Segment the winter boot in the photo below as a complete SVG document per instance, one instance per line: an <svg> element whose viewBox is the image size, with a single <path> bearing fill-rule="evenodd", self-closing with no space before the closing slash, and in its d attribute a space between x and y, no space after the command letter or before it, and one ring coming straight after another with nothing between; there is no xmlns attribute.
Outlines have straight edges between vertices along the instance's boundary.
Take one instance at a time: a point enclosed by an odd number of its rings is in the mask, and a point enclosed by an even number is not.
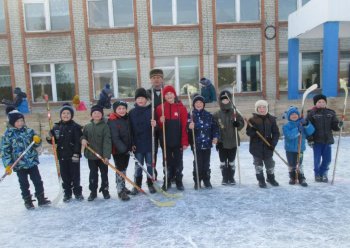
<svg viewBox="0 0 350 248"><path fill-rule="evenodd" d="M156 190L153 184L153 181L149 178L147 178L147 182L148 188L150 193L152 194L156 193Z"/></svg>
<svg viewBox="0 0 350 248"><path fill-rule="evenodd" d="M73 197L69 194L64 194L63 201L63 202L68 203L72 198Z"/></svg>
<svg viewBox="0 0 350 248"><path fill-rule="evenodd" d="M183 183L182 180L182 176L176 176L176 188L181 191L185 190L184 189Z"/></svg>
<svg viewBox="0 0 350 248"><path fill-rule="evenodd" d="M223 185L227 185L228 183L228 170L226 165L221 165L220 168L221 168L222 176L223 177L222 182L221 184Z"/></svg>
<svg viewBox="0 0 350 248"><path fill-rule="evenodd" d="M289 184L291 185L295 185L296 181L296 173L294 169L293 171L289 172L289 178L290 176Z"/></svg>
<svg viewBox="0 0 350 248"><path fill-rule="evenodd" d="M166 186L166 181L164 177L164 179L162 189L164 191L166 191L171 188L171 181L169 177L167 181L167 185Z"/></svg>
<svg viewBox="0 0 350 248"><path fill-rule="evenodd" d="M135 183L140 189L142 186L142 177L135 177ZM136 195L140 192L139 191L136 187L132 187L134 188L132 189L130 194L132 195Z"/></svg>
<svg viewBox="0 0 350 248"><path fill-rule="evenodd" d="M279 186L279 184L275 179L275 175L273 174L267 174L267 180L265 181L269 182L272 186Z"/></svg>
<svg viewBox="0 0 350 248"><path fill-rule="evenodd" d="M84 199L84 196L80 193L81 194L76 194L75 196L76 200L81 201L85 200Z"/></svg>
<svg viewBox="0 0 350 248"><path fill-rule="evenodd" d="M236 182L234 178L235 172L236 171L231 168L233 167L229 167L228 170L228 184L232 185L236 185Z"/></svg>
<svg viewBox="0 0 350 248"><path fill-rule="evenodd" d="M128 188L124 187L122 190L128 195L132 194L131 193L131 192Z"/></svg>
<svg viewBox="0 0 350 248"><path fill-rule="evenodd" d="M203 178L203 182L206 189L212 189L212 186L210 182L210 177L211 171L210 169L204 173Z"/></svg>
<svg viewBox="0 0 350 248"><path fill-rule="evenodd" d="M122 201L126 201L130 200L130 198L127 194L126 191L122 190L119 194L118 192L118 198L122 200Z"/></svg>
<svg viewBox="0 0 350 248"><path fill-rule="evenodd" d="M51 202L51 201L47 199L44 195L44 193L41 193L41 194L37 196L38 201L38 205L41 206L46 206L52 203Z"/></svg>
<svg viewBox="0 0 350 248"><path fill-rule="evenodd" d="M315 182L322 182L322 177L318 175L315 175Z"/></svg>
<svg viewBox="0 0 350 248"><path fill-rule="evenodd" d="M194 189L197 190L200 188L201 188L201 181L199 178L199 186L197 183L197 175L195 171L193 171L193 175L194 185Z"/></svg>
<svg viewBox="0 0 350 248"><path fill-rule="evenodd" d="M24 204L26 208L26 209L31 210L29 209L34 209L33 201L34 201L36 200L32 200L32 195L27 196L29 197L24 198Z"/></svg>
<svg viewBox="0 0 350 248"><path fill-rule="evenodd" d="M261 174L256 174L256 177L259 183L259 187L262 188L267 188L266 181L265 183L265 178L263 173L259 173Z"/></svg>
<svg viewBox="0 0 350 248"><path fill-rule="evenodd" d="M327 175L323 175L321 181L321 182L328 183L328 179Z"/></svg>
<svg viewBox="0 0 350 248"><path fill-rule="evenodd" d="M108 190L103 190L102 192L104 199L110 199L110 195Z"/></svg>
<svg viewBox="0 0 350 248"><path fill-rule="evenodd" d="M97 198L97 192L95 191L91 191L91 192L88 198L88 201L92 201L96 199L94 198Z"/></svg>
<svg viewBox="0 0 350 248"><path fill-rule="evenodd" d="M298 180L300 185L304 187L307 187L308 185L306 182L306 177L305 179L304 174L300 173L298 175Z"/></svg>

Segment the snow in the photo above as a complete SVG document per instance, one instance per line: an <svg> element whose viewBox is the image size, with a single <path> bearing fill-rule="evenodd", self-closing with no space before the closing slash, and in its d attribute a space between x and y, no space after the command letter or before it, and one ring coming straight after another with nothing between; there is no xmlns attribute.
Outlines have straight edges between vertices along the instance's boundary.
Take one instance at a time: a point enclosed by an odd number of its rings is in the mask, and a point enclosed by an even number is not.
<svg viewBox="0 0 350 248"><path fill-rule="evenodd" d="M268 184L268 189L260 189L257 185L252 158L248 151L248 143L242 143L240 150L241 178L242 182L240 186L222 186L218 155L214 148L212 152L211 163L213 189L195 191L193 187L192 170L192 154L189 149L184 152L184 180L185 190L182 198L176 200L175 207L157 207L146 197L142 195L135 196L128 202L122 202L117 197L114 172L109 171L111 200L103 200L101 193L93 203L86 200L82 202L74 201L67 203L60 202L55 206L28 211L24 208L16 175L8 176L0 185L2 196L0 207L0 225L1 247L139 247L294 247L349 247L350 239L348 232L350 220L350 171L346 154L350 147L350 138L343 138L341 142L335 184L315 183L313 179L313 155L309 147L304 156L305 173L309 187L305 188L298 185L290 186L287 168L276 155L276 178L281 187L273 187ZM59 191L53 156L49 155L40 155L40 171L43 179L46 194L52 201ZM81 163L81 178L85 199L89 196L87 160L83 159ZM127 176L133 178L134 163L130 160ZM277 147L277 151L285 158L282 140ZM335 145L333 145L333 159L329 175L330 179L334 165ZM167 200L162 195L156 194L151 196L160 200ZM168 192L177 192L174 187ZM159 162L158 171L162 174ZM5 171L0 169L1 175Z"/></svg>

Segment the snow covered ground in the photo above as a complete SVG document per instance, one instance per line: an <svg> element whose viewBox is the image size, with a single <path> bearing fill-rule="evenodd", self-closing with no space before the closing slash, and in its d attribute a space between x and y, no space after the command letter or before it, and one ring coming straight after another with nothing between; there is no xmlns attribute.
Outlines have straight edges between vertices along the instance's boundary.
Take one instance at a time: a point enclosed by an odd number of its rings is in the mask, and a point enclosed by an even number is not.
<svg viewBox="0 0 350 248"><path fill-rule="evenodd" d="M109 172L111 200L104 200L100 194L94 202L85 201L81 202L73 201L67 204L60 201L57 205L46 208L37 208L33 211L29 211L24 208L16 175L8 176L0 185L2 194L0 208L0 227L1 247L153 247L299 247L350 247L350 228L350 171L347 153L350 149L350 138L343 138L339 157L335 184L315 183L313 179L313 161L312 152L309 147L304 156L305 173L309 187L289 186L287 168L275 155L276 167L276 177L281 187L262 189L258 188L251 156L248 151L248 143L243 143L240 150L241 174L242 182L240 186L221 186L221 173L219 169L218 153L213 148L211 161L213 190L193 190L192 169L192 155L189 149L184 152L184 184L186 189L182 198L176 200L176 206L169 208L156 207L149 199L141 195L133 197L129 202L121 202L117 197L113 171ZM40 168L47 196L52 200L58 194L58 186L53 157L49 155L40 155ZM89 196L88 183L89 168L84 158L81 164L81 177L85 199ZM284 158L283 141L280 141L277 150ZM134 165L131 160L127 175L132 178ZM163 200L163 196L156 194L155 198ZM333 169L334 151L330 174ZM5 173L1 165L0 173ZM174 188L169 192L177 192Z"/></svg>

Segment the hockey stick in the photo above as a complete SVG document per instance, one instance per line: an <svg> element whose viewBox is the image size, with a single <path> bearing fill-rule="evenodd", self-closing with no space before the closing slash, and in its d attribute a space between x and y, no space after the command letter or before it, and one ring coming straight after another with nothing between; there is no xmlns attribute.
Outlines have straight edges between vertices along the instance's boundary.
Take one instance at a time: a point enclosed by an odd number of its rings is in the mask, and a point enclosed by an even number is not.
<svg viewBox="0 0 350 248"><path fill-rule="evenodd" d="M63 194L62 184L62 180L61 176L59 163L58 160L56 147L55 138L53 137L52 136L51 141L52 147L54 156L57 174L59 186L59 192L55 199L52 201L53 205L57 205L58 201L62 198ZM45 94L44 97L44 99L46 103L47 109L47 113L49 124L49 132L51 131L53 127L53 123L51 118L51 114L49 102L49 98L47 94Z"/></svg>
<svg viewBox="0 0 350 248"><path fill-rule="evenodd" d="M33 140L30 144L21 154L11 166L11 170L13 170L13 169L19 162L23 157L30 149L35 143ZM7 175L9 175L6 171L4 175L3 173L3 175L0 179L0 182L2 182Z"/></svg>
<svg viewBox="0 0 350 248"><path fill-rule="evenodd" d="M339 135L337 143L335 159L334 164L333 173L331 183L333 186L334 182L336 169L337 161L339 150L341 135L343 130L343 126L340 128ZM348 94L348 90L347 86L346 81L341 81L340 83L340 87L345 91L345 95L343 111L341 119L344 123L346 111L347 100Z"/></svg>
<svg viewBox="0 0 350 248"><path fill-rule="evenodd" d="M196 145L195 136L195 132L194 128L190 131L192 131L193 149L195 166L196 175L197 189L202 188L200 187L199 176L198 165L197 154ZM191 103L191 99L189 90L187 89L189 105L190 110L190 114L191 122L193 122L193 116Z"/></svg>
<svg viewBox="0 0 350 248"><path fill-rule="evenodd" d="M164 106L164 101L163 88L161 88L161 103L162 117L164 118L164 122L162 123L163 141L163 158L164 166L165 184L165 188L167 191L168 185L168 178L167 163L166 146L166 140L165 123Z"/></svg>
<svg viewBox="0 0 350 248"><path fill-rule="evenodd" d="M239 185L241 185L241 178L240 167L239 150L238 133L238 129L239 128L235 127L235 139L237 147L236 152L237 156L237 165L239 180ZM237 110L235 105L234 90L234 85L232 89L233 90L232 95L232 102L226 93L225 94L227 98L231 103L234 113L234 120L236 123L237 119Z"/></svg>
<svg viewBox="0 0 350 248"><path fill-rule="evenodd" d="M296 172L296 180L298 180L298 174L300 169L301 151L302 137L302 133L303 132L299 131L298 143L298 147L297 151L298 151L297 155ZM308 89L307 88L303 94L302 104L301 109L301 114L300 118L301 120L304 116L304 107L305 101L307 97L310 93L316 89L317 89L318 85L317 84L313 84Z"/></svg>
<svg viewBox="0 0 350 248"><path fill-rule="evenodd" d="M153 181L153 185L158 193L160 193L169 198L178 198L182 197L182 194L180 193L174 193L174 194L164 191L152 177L147 170L140 162L136 157L134 153L133 152L129 152L130 156L134 159L135 163L145 172L148 178L149 178Z"/></svg>
<svg viewBox="0 0 350 248"><path fill-rule="evenodd" d="M128 182L134 186L138 191L142 193L150 200L156 205L160 207L170 207L175 205L175 202L171 201L162 202L155 199L149 194L146 192L130 179L109 162L107 164L105 161L103 157L92 149L91 147L87 145L86 148L87 149L103 162L105 164L110 167L113 171L123 178Z"/></svg>
<svg viewBox="0 0 350 248"><path fill-rule="evenodd" d="M152 125L152 176L152 181L155 181L155 169L156 165L155 160L155 129ZM152 122L154 119L154 90L152 86L151 91L152 96L151 101L152 117Z"/></svg>

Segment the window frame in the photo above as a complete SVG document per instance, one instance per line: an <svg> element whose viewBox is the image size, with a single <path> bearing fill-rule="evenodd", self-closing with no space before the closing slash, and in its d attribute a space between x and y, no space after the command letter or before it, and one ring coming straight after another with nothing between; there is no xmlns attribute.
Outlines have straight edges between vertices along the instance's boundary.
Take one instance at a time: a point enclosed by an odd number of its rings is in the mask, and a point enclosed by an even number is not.
<svg viewBox="0 0 350 248"><path fill-rule="evenodd" d="M6 21L5 8L5 3L4 1L6 0L0 0L2 1L2 5L0 7L0 12L2 9L2 13L4 17L3 21L4 23L3 22L4 26L4 30L2 33L0 30L0 34L5 34L7 33L7 29L6 25L7 25ZM1 5L1 1L0 3Z"/></svg>
<svg viewBox="0 0 350 248"><path fill-rule="evenodd" d="M296 1L296 7L297 7L295 11L296 11L303 7L303 5L307 4L308 3L303 4L303 0L298 0L294 0L294 2ZM278 11L277 16L279 22L285 22L283 21L287 22L288 20L288 17L287 18L287 19L280 19L279 14L280 14ZM277 2L278 6L281 0L278 0L278 4ZM293 13L292 11L290 14L287 15L289 16L291 13Z"/></svg>
<svg viewBox="0 0 350 248"><path fill-rule="evenodd" d="M185 26L198 25L199 23L199 7L198 0L194 0L196 1L196 23L180 24L178 24L178 16L177 11L178 13L177 6L177 0L171 0L172 2L172 10L170 11L172 15L172 24L154 24L153 11L153 0L151 0L150 4L151 24L153 26L157 26L155 27L162 26Z"/></svg>
<svg viewBox="0 0 350 248"><path fill-rule="evenodd" d="M217 19L215 20L217 24L224 24L241 23L256 23L261 22L261 0L258 0L258 2L259 16L257 20L245 21L241 21L241 1L245 1L243 0L230 0L235 2L235 11L234 16L235 14L235 18L234 22L217 22ZM215 3L215 7L217 3L217 1L216 0ZM215 8L216 10L217 12L217 8ZM216 12L216 16L218 16L217 14Z"/></svg>

